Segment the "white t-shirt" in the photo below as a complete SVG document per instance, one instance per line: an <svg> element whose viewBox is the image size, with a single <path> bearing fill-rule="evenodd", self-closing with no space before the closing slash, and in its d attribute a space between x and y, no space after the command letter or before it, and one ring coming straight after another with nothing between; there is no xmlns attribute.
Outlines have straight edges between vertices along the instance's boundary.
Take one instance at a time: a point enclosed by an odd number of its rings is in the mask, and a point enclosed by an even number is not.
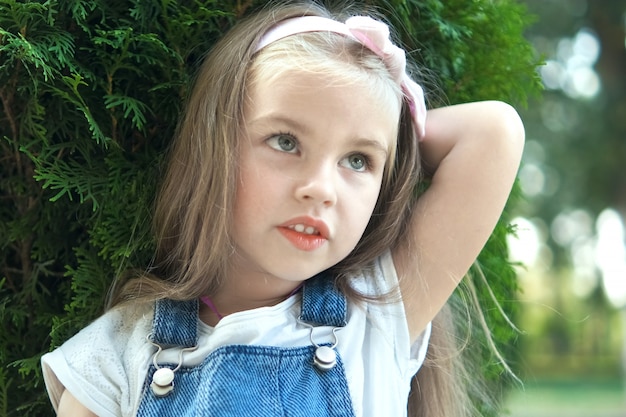
<svg viewBox="0 0 626 417"><path fill-rule="evenodd" d="M146 338L151 331L154 306L151 302L112 309L55 350L43 356L42 361L44 380L55 411L64 389L69 390L78 401L100 417L135 416L141 400L143 383L156 349ZM348 324L336 332L338 343L336 348L342 358L356 417L369 417L385 415L402 416L406 414L406 404L412 376L418 371L425 358L431 326L411 345L403 304L399 302L394 304L368 303L358 306L348 303ZM183 366L197 366L214 350L224 345L241 344L287 347L311 345L311 329L297 320L300 314L300 293L276 305L240 312L226 316L213 328L198 320L198 349L192 352L183 352ZM397 285L397 276L389 253L378 259L373 270L364 272L365 278L357 281L357 288L369 294L384 294ZM314 330L313 337L316 344L333 343L332 328L322 326ZM180 348L164 349L158 356L158 363L179 363Z"/></svg>

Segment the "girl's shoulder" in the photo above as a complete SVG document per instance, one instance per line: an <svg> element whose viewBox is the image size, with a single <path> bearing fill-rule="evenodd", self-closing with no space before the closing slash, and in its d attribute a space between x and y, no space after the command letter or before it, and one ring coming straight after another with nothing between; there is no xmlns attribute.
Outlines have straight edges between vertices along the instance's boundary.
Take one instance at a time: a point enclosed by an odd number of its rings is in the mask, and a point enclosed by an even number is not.
<svg viewBox="0 0 626 417"><path fill-rule="evenodd" d="M113 308L95 320L59 347L42 357L42 370L47 389L55 410L64 390L69 390L80 402L98 415L128 415L139 394L135 388L141 384L137 379L149 362L152 347L146 338L151 329L154 309L154 303L132 303Z"/></svg>
<svg viewBox="0 0 626 417"><path fill-rule="evenodd" d="M145 339L151 328L154 314L154 302L142 302L138 303L129 303L114 307L95 320L65 343L70 345L82 344L89 341L97 341L103 344L111 344L117 350L124 351L124 344L135 344L139 342L144 343L141 339Z"/></svg>

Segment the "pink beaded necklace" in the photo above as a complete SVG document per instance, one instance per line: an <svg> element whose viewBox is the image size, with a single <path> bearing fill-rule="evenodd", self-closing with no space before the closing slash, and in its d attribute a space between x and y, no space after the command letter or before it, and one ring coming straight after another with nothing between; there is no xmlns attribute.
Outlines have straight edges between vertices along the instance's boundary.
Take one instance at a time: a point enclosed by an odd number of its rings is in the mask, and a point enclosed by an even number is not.
<svg viewBox="0 0 626 417"><path fill-rule="evenodd" d="M215 305L209 296L205 295L205 296L200 297L200 299L218 318L220 320L224 317L217 309ZM296 287L291 293L290 292L286 298L285 296L285 300L289 298L300 290L304 284L302 283Z"/></svg>
<svg viewBox="0 0 626 417"><path fill-rule="evenodd" d="M212 301L207 295L200 297L200 299L204 304L208 306L211 311L221 320L224 316L220 313L219 312L216 307Z"/></svg>

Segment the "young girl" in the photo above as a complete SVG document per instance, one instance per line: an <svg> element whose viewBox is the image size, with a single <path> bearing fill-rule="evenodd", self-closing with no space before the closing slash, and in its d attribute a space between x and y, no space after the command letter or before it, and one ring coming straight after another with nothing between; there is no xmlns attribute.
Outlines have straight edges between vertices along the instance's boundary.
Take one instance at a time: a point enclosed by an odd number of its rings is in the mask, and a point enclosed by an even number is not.
<svg viewBox="0 0 626 417"><path fill-rule="evenodd" d="M410 384L423 362L431 339L444 329L430 325L481 250L500 216L515 177L523 146L523 127L515 110L500 102L473 103L426 111L421 88L406 73L405 53L391 42L386 24L365 16L336 20L317 5L303 4L270 8L238 24L214 48L203 65L174 142L154 215L158 249L153 271L124 285L111 310L42 360L47 388L58 416L406 416ZM435 369L422 377L414 391L418 412L432 416L464 415L465 409L427 392ZM422 174L430 178L429 188L417 199L415 190Z"/></svg>

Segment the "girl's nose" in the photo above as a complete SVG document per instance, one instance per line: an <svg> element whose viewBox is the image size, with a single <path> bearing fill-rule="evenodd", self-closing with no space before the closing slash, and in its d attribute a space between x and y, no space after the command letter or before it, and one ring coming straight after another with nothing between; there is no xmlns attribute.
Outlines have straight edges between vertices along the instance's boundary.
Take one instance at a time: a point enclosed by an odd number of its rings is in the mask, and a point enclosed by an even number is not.
<svg viewBox="0 0 626 417"><path fill-rule="evenodd" d="M337 201L337 187L336 166L329 164L318 164L307 169L303 170L297 181L295 192L295 196L298 200L305 201L326 206L333 206Z"/></svg>

